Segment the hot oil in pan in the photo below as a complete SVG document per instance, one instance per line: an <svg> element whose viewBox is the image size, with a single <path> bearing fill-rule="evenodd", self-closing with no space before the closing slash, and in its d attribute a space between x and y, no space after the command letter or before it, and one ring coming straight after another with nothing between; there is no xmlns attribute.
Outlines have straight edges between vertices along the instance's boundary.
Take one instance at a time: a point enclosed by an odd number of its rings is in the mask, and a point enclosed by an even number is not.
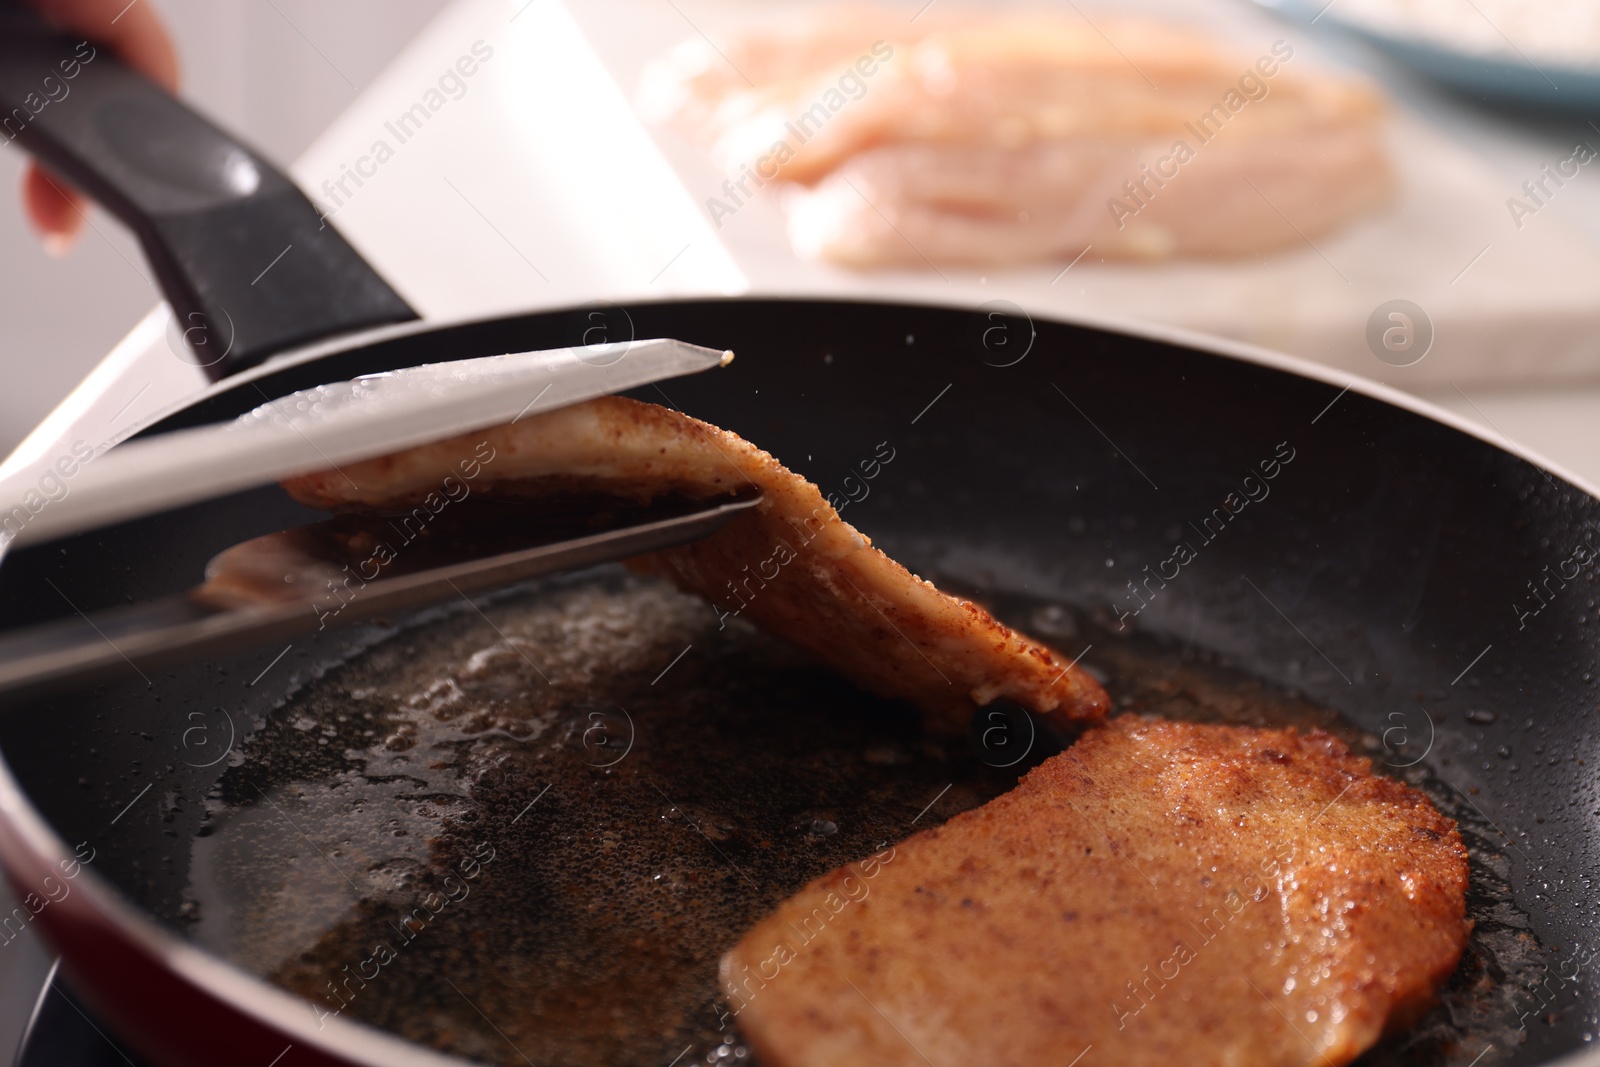
<svg viewBox="0 0 1600 1067"><path fill-rule="evenodd" d="M210 832L195 843L196 939L304 996L321 1012L338 1011L431 1045L487 1062L597 1065L690 1062L725 1046L714 961L754 922L810 879L1004 792L1019 772L988 769L968 755L963 741L924 737L911 709L866 697L741 624L720 631L709 607L659 584L611 571L498 602L395 636L306 686L260 728L214 794Z"/></svg>
<svg viewBox="0 0 1600 1067"><path fill-rule="evenodd" d="M711 609L660 584L607 570L560 580L400 632L306 685L260 726L213 794L192 867L194 938L307 999L318 1018L338 1013L485 1063L571 1065L731 1062L748 1059L716 990L716 961L751 925L812 878L995 797L1052 750L1042 740L1025 761L1005 771L982 766L961 741L925 736L909 708L864 696L739 623L720 630ZM1519 925L1491 830L1417 768L1409 772L1461 826L1473 852L1473 946L1436 1012L1362 1061L1468 1064L1487 1046L1513 1050L1524 996L1544 975L1538 947ZM1017 601L997 606L1012 623L1060 642L1092 642L1122 709L1209 720L1328 727L1358 748L1374 746L1331 714L1239 674L1148 640L1089 633L1060 607Z"/></svg>

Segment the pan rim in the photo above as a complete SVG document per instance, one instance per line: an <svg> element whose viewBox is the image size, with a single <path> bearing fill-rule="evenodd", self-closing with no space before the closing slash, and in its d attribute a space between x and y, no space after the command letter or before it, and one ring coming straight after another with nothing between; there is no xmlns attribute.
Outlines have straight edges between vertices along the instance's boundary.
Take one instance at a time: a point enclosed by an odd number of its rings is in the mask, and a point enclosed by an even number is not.
<svg viewBox="0 0 1600 1067"><path fill-rule="evenodd" d="M54 905L52 917L40 926L55 949L50 927L57 924L110 929L149 960L175 974L183 982L299 1046L312 1046L325 1055L353 1064L394 1064L400 1067L471 1067L473 1061L443 1053L357 1020L334 1016L330 1025L311 1026L305 1012L315 1010L311 1003L182 938L133 906L109 880L90 868L79 890ZM1260 346L1171 326L1091 314L1067 316L1040 313L1037 320L1148 341L1259 366L1367 397L1456 430L1560 479L1599 502L1600 488L1563 466L1433 403L1360 374L1345 372ZM0 753L0 864L20 896L75 855L22 789L4 755ZM484 323L567 313L595 305L587 303L485 319L479 316L455 321L425 320L350 334L289 352L217 384L129 429L117 441L191 404L235 385L359 345ZM636 301L618 306L729 305L760 302L973 312L977 306L948 301L800 296L765 296L753 293L730 297L714 296ZM1544 1062L1544 1067L1600 1067L1600 1049L1585 1054L1581 1049Z"/></svg>
<svg viewBox="0 0 1600 1067"><path fill-rule="evenodd" d="M1030 310L1027 299L1018 304L1030 320L1079 327L1155 342L1257 365L1358 393L1449 426L1558 477L1600 501L1600 482L1592 482L1537 450L1512 441L1492 428L1481 426L1433 402L1357 372L1345 371L1260 345L1178 326L1087 312L1064 316L1036 305ZM562 314L604 306L628 308L697 304L779 303L959 311L978 311L981 305L952 301L816 295L769 295L753 292L732 296L709 295L566 305L498 316L427 319L383 326L319 341L278 355L221 381L126 428L107 442L120 442L194 404L271 374L359 347L433 333L443 334L475 325Z"/></svg>
<svg viewBox="0 0 1600 1067"><path fill-rule="evenodd" d="M120 889L87 865L79 873L88 876L73 893L52 904L49 910L59 912L49 922L104 929L108 924L135 947L197 989L209 991L236 1012L247 1015L276 1032L293 1036L295 1045L317 1045L330 1054L358 1063L397 1064L406 1067L467 1067L474 1062L446 1054L359 1021L335 1015L324 1026L311 1027L305 1013L316 1011L310 1003L179 937L124 900ZM23 888L62 868L60 864L77 858L32 803L14 776L7 760L0 756L0 840L7 877L19 897L30 891ZM17 848L28 850L18 864ZM18 869L24 864L36 870Z"/></svg>

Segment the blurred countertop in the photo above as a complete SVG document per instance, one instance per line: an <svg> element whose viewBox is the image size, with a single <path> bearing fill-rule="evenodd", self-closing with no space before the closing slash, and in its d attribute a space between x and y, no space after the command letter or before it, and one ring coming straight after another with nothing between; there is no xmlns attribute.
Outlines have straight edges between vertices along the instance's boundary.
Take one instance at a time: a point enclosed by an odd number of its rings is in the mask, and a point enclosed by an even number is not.
<svg viewBox="0 0 1600 1067"><path fill-rule="evenodd" d="M427 319L443 322L522 310L689 295L787 292L971 302L1010 298L1035 313L1061 313L1041 300L1038 283L1000 274L948 282L927 274L859 275L750 254L735 236L714 230L700 204L703 192L681 162L682 145L637 123L630 104L627 63L675 44L642 15L631 31L618 12L659 8L684 37L734 5L728 0L582 0L456 0L371 82L291 169L347 236ZM1451 370L1449 351L1433 351L1418 368L1393 368L1362 351L1325 359L1342 370L1415 392L1597 485L1600 478L1600 335L1564 327L1579 350L1593 353L1595 372L1517 385L1517 355L1501 355L1502 372L1491 378ZM1578 139L1600 144L1600 131L1578 118L1542 118L1490 110L1450 97L1359 46L1319 30L1284 24L1261 27L1368 70L1388 85L1405 116L1456 157L1472 160L1489 195L1510 196L1545 164L1565 158ZM179 401L205 382L176 352L163 307L152 310L0 469L0 477L26 470L71 439L102 440ZM345 177L406 111L473 47L493 53L425 125L359 183ZM1600 177L1585 170L1533 221L1550 238L1594 247L1600 265ZM1267 17L1242 0L1164 0L1180 6L1231 4L1258 21ZM1592 289L1600 309L1599 273L1575 287Z"/></svg>

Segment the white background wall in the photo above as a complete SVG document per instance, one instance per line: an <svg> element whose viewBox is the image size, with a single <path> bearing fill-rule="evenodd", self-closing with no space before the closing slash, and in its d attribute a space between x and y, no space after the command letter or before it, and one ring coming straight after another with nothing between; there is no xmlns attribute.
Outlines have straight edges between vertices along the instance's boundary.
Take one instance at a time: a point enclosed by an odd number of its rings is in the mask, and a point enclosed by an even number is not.
<svg viewBox="0 0 1600 1067"><path fill-rule="evenodd" d="M138 0L158 6L177 40L186 100L281 164L292 160L385 64L444 6L447 0ZM10 450L159 298L141 274L144 264L136 244L114 219L95 210L92 223L66 258L56 259L44 252L22 216L16 195L24 157L10 146L0 153L0 457Z"/></svg>

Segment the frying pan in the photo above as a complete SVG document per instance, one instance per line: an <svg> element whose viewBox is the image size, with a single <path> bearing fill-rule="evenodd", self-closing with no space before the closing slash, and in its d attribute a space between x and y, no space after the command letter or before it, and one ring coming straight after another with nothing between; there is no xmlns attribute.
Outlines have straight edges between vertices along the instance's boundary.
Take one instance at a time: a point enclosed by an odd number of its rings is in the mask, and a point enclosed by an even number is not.
<svg viewBox="0 0 1600 1067"><path fill-rule="evenodd" d="M735 299L638 303L604 310L605 321L638 337L669 336L742 354L730 369L640 392L746 436L828 490L887 440L897 456L850 515L891 554L982 599L1018 592L1063 602L1223 661L1337 711L1376 736L1403 726L1406 760L1421 759L1493 830L1525 930L1545 947L1548 969L1507 993L1528 1006L1525 1031L1502 1063L1600 1063L1586 1048L1600 1005L1594 899L1600 854L1597 814L1595 563L1600 500L1572 479L1413 399L1258 350L1164 331L1033 320L1020 310L840 301ZM179 909L205 797L224 765L196 766L184 731L224 706L244 738L292 684L345 657L352 634L330 631L298 648L294 663L250 686L275 650L254 650L223 660L14 703L0 712L0 862L27 910L0 920L0 937L47 935L74 987L131 1045L161 1064L416 1065L460 1062L340 1017L319 1022L305 1003L186 942ZM591 308L516 316L438 330L410 326L271 360L289 344L406 317L359 258L339 252L308 265L333 277L257 305L250 286L235 286L220 303L263 339L215 368L231 374L198 401L141 430L147 435L229 417L299 387L419 363L570 344L596 321ZM0 562L0 618L21 626L185 589L215 552L246 538L318 517L269 486L7 554ZM173 229L118 183L208 190L208 212L238 211L229 226L188 227L186 240L219 233L253 248L281 248L284 226L249 202L263 189L285 193L278 176L248 192L213 181L219 160L263 161L216 130L162 141L158 168L120 169L105 158L127 146L103 131L137 112L155 135L177 108L101 55L79 72L74 99L51 105L68 129L42 150L136 223L154 259ZM215 306L183 294L217 292L207 271L242 271L225 247L167 260L170 299L211 319ZM9 94L39 55L74 42L8 33L0 50L0 91ZM1244 480L1274 458L1282 464L1266 495ZM1169 561L1179 540L1196 549L1174 578Z"/></svg>

